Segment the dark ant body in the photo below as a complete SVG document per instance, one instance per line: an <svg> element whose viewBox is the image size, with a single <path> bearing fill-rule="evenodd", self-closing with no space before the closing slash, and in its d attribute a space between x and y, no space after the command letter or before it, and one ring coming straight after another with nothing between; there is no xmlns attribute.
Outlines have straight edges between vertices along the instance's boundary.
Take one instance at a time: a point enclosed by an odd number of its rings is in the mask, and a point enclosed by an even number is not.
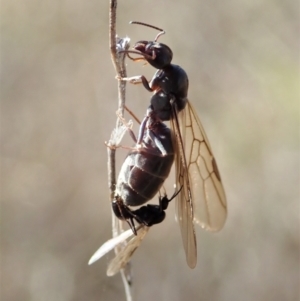
<svg viewBox="0 0 300 301"><path fill-rule="evenodd" d="M119 218L127 221L135 234L134 218L138 223L150 226L162 222L165 217L165 211L168 207L168 203L180 192L180 190L169 199L165 196L159 199L159 205L149 205L143 206L136 210L132 210L127 206L139 206L152 199L161 187L164 181L168 176L174 160L174 153L173 138L170 130L162 121L169 120L185 107L187 102L188 80L186 72L178 65L171 64L173 54L171 49L167 45L157 42L158 37L165 32L161 29L138 22L131 22L144 25L160 30L154 41L140 41L135 44L133 51L126 51L126 53L132 60L139 60L142 58L131 58L128 53L139 54L157 70L150 83L142 76L124 79L134 83L143 83L144 87L149 91L154 92L147 111L147 115L140 126L139 136L136 142L135 149L129 153L122 166L117 183L114 200L112 206L115 215Z"/></svg>
<svg viewBox="0 0 300 301"><path fill-rule="evenodd" d="M129 224L134 233L136 233L134 218L138 223L150 226L162 222L166 216L164 211L168 208L168 203L177 195L175 194L169 199L165 196L159 198L159 205L149 205L143 206L136 210L132 210L127 206L137 206L142 205L154 197L163 184L164 181L168 176L174 160L174 153L171 130L163 123L162 123L153 110L147 109L147 115L141 123L138 139L135 138L133 132L130 132L137 145L129 152L121 168L116 187L115 196L112 206L114 213L118 218L126 220Z"/></svg>

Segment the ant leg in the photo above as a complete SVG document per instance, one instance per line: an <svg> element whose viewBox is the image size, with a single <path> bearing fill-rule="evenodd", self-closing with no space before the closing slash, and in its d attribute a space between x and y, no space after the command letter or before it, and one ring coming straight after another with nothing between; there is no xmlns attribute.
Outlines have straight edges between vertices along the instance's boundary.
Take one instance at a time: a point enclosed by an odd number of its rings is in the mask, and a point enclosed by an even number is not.
<svg viewBox="0 0 300 301"><path fill-rule="evenodd" d="M162 144L160 139L158 138L154 132L150 131L149 134L149 136L151 139L155 144L163 156L166 156L167 155L167 151L166 150Z"/></svg>
<svg viewBox="0 0 300 301"><path fill-rule="evenodd" d="M141 76L141 78L143 85L147 91L148 89L149 92L153 92L153 90L150 86L149 83L145 77L146 76Z"/></svg>
<svg viewBox="0 0 300 301"><path fill-rule="evenodd" d="M131 118L134 118L137 123L140 124L141 122L129 108L125 105L124 107L127 112L133 117Z"/></svg>
<svg viewBox="0 0 300 301"><path fill-rule="evenodd" d="M126 128L129 133L129 134L135 143L137 142L137 140L134 133L131 128L132 128L132 122L127 123L123 117L122 117L118 111L116 113L118 117L123 124L124 128L125 126Z"/></svg>
<svg viewBox="0 0 300 301"><path fill-rule="evenodd" d="M138 138L136 138L134 133L131 128L132 127L132 123L127 124L124 118L120 115L118 111L116 113L118 117L126 128L134 142L138 145L141 145L143 141L146 127L147 127L147 123L152 114L153 110L152 106L149 106L147 110L146 117L145 116L141 123L132 112L125 105L125 108L132 116L134 118L140 123L140 127L139 131ZM149 137L155 144L160 151L162 155L162 156L166 156L167 152L163 145L162 145L161 141L153 131L149 130L148 135L149 133ZM157 155L157 152L151 152L151 149L148 149L149 153L153 153L153 154Z"/></svg>
<svg viewBox="0 0 300 301"><path fill-rule="evenodd" d="M153 92L153 90L150 86L148 81L145 76L141 75L137 75L139 76L128 77L124 77L124 78L118 76L116 77L118 80L127 81L131 83L132 84L143 84L143 85L148 91Z"/></svg>
<svg viewBox="0 0 300 301"><path fill-rule="evenodd" d="M133 217L129 218L129 221L127 218L126 221L128 224L130 228L136 237L137 233L137 231L135 226Z"/></svg>
<svg viewBox="0 0 300 301"><path fill-rule="evenodd" d="M159 200L159 205L161 208L161 210L166 210L168 206L169 202L171 202L181 191L183 187L182 185L181 187L177 192L175 191L173 195L172 195L170 199L169 200L166 194L162 197L160 195Z"/></svg>
<svg viewBox="0 0 300 301"><path fill-rule="evenodd" d="M143 140L146 126L147 122L149 118L149 116L146 116L141 123L138 136L137 143L137 144L141 144Z"/></svg>
<svg viewBox="0 0 300 301"><path fill-rule="evenodd" d="M144 137L146 125L150 117L153 110L151 106L149 106L147 110L146 116L141 123L137 141L137 143L139 146L142 142ZM167 152L160 140L154 132L150 130L148 133L150 138L155 144L160 151L163 156L167 156ZM151 148L146 150L150 153L157 154L156 152L152 152Z"/></svg>
<svg viewBox="0 0 300 301"><path fill-rule="evenodd" d="M125 205L119 196L115 197L112 203L112 209L116 217L127 222L132 231L135 235L137 235L136 226L135 228L134 220L135 216L133 212Z"/></svg>

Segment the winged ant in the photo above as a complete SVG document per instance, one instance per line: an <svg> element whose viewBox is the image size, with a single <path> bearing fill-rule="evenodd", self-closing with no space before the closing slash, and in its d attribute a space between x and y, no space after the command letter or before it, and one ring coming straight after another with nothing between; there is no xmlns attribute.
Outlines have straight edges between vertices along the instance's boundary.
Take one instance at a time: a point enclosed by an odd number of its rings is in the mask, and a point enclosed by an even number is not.
<svg viewBox="0 0 300 301"><path fill-rule="evenodd" d="M124 51L132 61L145 60L157 70L150 82L142 75L122 79L135 84L142 83L147 90L153 93L150 102L150 107L161 121L169 120L174 139L176 179L176 186L182 188L176 199L176 213L180 226L182 238L188 265L193 269L197 264L197 248L194 224L198 224L203 228L210 231L217 231L223 228L227 215L227 207L226 198L219 171L207 137L195 110L187 98L188 87L189 83L186 72L179 66L171 63L173 56L172 50L167 45L157 42L158 38L166 32L162 29L145 23L133 21L129 23L141 25L155 29L159 32L153 41L140 40L134 45L133 50ZM129 54L139 54L138 58L133 58Z"/></svg>
<svg viewBox="0 0 300 301"><path fill-rule="evenodd" d="M108 275L112 275L119 271L127 263L147 232L149 227L163 220L169 202L176 197L176 214L180 227L187 263L190 268L195 268L197 261L197 248L194 224L198 224L203 228L209 231L217 231L223 228L227 215L227 207L225 194L220 175L210 144L195 110L187 98L189 82L186 72L179 66L171 63L173 56L172 50L165 44L157 42L158 38L166 32L162 29L142 22L130 22L158 30L159 32L153 41L140 40L136 43L132 50L124 51L132 61L145 60L157 70L150 82L143 75L120 79L136 84L141 83L148 91L153 92L146 116L141 125L135 148L127 157L120 172L115 197L112 206L116 216L127 221L131 229L110 240L101 247L90 260L90 264L97 260L113 248L135 234L135 236L119 254L111 262L108 269ZM143 166L148 166L157 161L162 167L162 182L167 178L174 159L175 163L176 177L176 187L180 189L170 198L160 198L159 205L149 205L143 206L136 210L131 210L129 206L142 205L155 195L162 184L159 180L160 171L151 176L151 186L147 185L150 178L141 172L137 172L138 177L132 175L130 170ZM138 183L139 188L138 193L126 186L132 181ZM170 130L162 121L170 121ZM141 57L134 58L129 55L137 53ZM146 197L142 198L145 184ZM136 228L134 224L135 219L140 225ZM143 176L143 182L138 182L139 178Z"/></svg>

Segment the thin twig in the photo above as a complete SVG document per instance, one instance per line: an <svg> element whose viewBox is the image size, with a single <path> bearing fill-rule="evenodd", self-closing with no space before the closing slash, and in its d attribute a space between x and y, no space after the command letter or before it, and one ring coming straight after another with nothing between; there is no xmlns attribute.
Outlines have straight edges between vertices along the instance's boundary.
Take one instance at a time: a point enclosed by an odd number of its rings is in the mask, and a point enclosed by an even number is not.
<svg viewBox="0 0 300 301"><path fill-rule="evenodd" d="M111 56L112 61L117 74L118 78L122 78L126 77L125 57L125 53L119 53L119 50L128 50L129 46L129 39L127 38L121 39L116 36L116 22L117 0L110 0L109 19L109 40ZM113 201L116 183L116 147L117 149L116 140L113 134L117 135L119 129L122 125L121 119L117 118L116 129L112 134L110 141L108 143L108 178L111 202ZM124 286L127 301L132 301L131 286L131 274L130 267L128 264L126 268L120 271ZM126 82L118 79L118 112L122 118L124 115ZM119 235L123 230L122 222L116 218L112 212L112 225L113 237Z"/></svg>

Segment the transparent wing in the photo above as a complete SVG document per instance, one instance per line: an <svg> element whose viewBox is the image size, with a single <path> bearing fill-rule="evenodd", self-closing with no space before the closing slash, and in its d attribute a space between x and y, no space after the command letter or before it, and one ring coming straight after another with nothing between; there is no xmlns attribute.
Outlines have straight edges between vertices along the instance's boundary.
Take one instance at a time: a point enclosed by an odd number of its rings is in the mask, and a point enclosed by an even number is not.
<svg viewBox="0 0 300 301"><path fill-rule="evenodd" d="M185 124L180 125L185 128L185 141L184 145L186 160L188 163L188 171L190 183L193 206L193 220L203 228L210 231L217 231L223 228L227 215L227 209L226 198L219 171L208 140L197 114L189 101L186 108Z"/></svg>
<svg viewBox="0 0 300 301"><path fill-rule="evenodd" d="M226 199L219 172L209 142L199 119L192 105L188 102L185 109L178 114L174 107L171 125L175 134L177 151L176 164L176 177L178 187L184 186L176 201L177 218L179 222L188 264L192 269L196 265L197 255L196 241L193 222L210 231L217 231L221 229L226 221L227 211Z"/></svg>
<svg viewBox="0 0 300 301"><path fill-rule="evenodd" d="M182 140L185 135L185 126L180 131L179 119L184 125L185 115L185 110L183 110L178 114L175 107L173 107L173 118L171 118L170 122L174 135L174 145L176 150L175 152L176 156L175 161L176 183L176 188L181 190L176 199L176 216L180 226L181 234L186 256L186 261L190 268L195 268L197 261L197 248L195 232L193 222L193 207L191 194L191 190L188 173L187 164L184 153L184 141Z"/></svg>
<svg viewBox="0 0 300 301"><path fill-rule="evenodd" d="M129 238L134 235L134 234L131 229L128 230L123 232L119 235L105 242L93 255L90 259L88 263L90 265L92 264L101 258L110 251L117 247L119 244L123 243Z"/></svg>
<svg viewBox="0 0 300 301"><path fill-rule="evenodd" d="M140 245L145 236L149 230L149 227L143 226L138 231L136 236L133 237L128 243L113 259L109 264L107 271L107 276L113 276L126 266L126 265L130 260L135 251Z"/></svg>

